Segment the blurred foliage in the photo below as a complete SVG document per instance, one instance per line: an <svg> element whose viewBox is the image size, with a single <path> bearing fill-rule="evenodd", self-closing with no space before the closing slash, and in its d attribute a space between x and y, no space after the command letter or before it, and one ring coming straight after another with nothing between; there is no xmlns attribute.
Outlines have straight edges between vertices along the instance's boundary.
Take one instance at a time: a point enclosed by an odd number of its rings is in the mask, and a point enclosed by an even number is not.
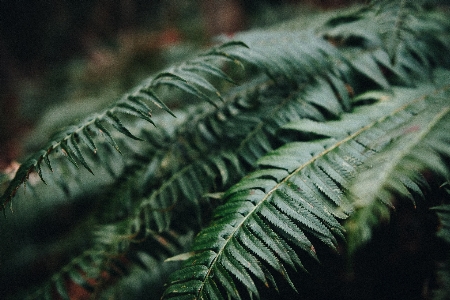
<svg viewBox="0 0 450 300"><path fill-rule="evenodd" d="M270 25L299 14L308 14L315 10L312 6L295 4L296 1L224 1L172 0L151 1L133 0L46 1L38 2L24 0L22 1L0 1L0 43L1 87L6 90L0 94L0 121L2 128L0 154L0 169L4 168L13 160L25 156L41 145L54 131L69 120L75 120L88 112L100 109L151 73L166 65L183 59L214 42L214 37L223 33L232 34L224 21L234 23L233 31ZM216 21L217 16L230 11L230 20ZM28 137L22 142L24 134Z"/></svg>

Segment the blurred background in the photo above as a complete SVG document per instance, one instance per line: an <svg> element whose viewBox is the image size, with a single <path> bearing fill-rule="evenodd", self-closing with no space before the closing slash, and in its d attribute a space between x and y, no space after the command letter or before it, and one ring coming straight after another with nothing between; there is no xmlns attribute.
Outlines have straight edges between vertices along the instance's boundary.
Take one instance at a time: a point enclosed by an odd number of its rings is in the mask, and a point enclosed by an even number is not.
<svg viewBox="0 0 450 300"><path fill-rule="evenodd" d="M263 27L311 10L334 9L359 1L334 0L310 1L288 0L66 0L44 0L40 1L24 0L0 0L0 173L9 173L17 167L16 161L41 146L53 131L74 120L109 104L119 95L165 65L184 58L194 51L211 45L215 36L223 34L229 35L248 28Z"/></svg>

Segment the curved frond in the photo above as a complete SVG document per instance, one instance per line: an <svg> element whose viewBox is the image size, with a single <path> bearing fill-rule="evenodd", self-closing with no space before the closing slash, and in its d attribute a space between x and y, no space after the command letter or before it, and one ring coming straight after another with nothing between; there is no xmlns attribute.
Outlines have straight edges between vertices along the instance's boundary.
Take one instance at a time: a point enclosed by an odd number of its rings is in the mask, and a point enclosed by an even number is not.
<svg viewBox="0 0 450 300"><path fill-rule="evenodd" d="M222 290L230 297L239 298L236 289L237 285L244 287L250 295L258 296L258 291L254 290L256 278L269 286L269 282L264 272L254 267L261 264L278 272L290 282L285 265L303 268L298 252L304 252L317 259L311 236L331 247L336 245L336 237L344 235L339 220L347 218L352 212L351 202L355 203L356 210L362 210L353 199L354 195L345 193L358 169L376 162L379 157L379 140L385 138L387 133L404 134L405 129L418 127L406 121L408 115L417 122L430 121L422 125L422 130L412 130L420 141L426 131L431 130L447 116L448 110L443 110L437 103L445 104L441 90L429 85L417 90L394 89L388 101L381 101L371 106L362 107L349 114L344 114L339 121L320 123L303 119L285 126L284 130L292 130L308 134L312 132L323 138L312 142L292 142L262 157L258 162L262 169L249 175L225 193L226 203L217 209L212 224L197 236L193 248L196 254L185 263L185 269L202 268L195 278L184 276L186 269L175 272L165 293L167 299L188 295L197 299L222 297ZM395 178L390 178L389 184L401 191L420 189L409 174L395 174ZM434 149L440 152L449 151L441 133L448 132L448 128L437 126L442 129L433 141L438 142ZM362 188L367 194L360 198L366 200L373 190L368 190L371 184L362 182L359 172L356 181ZM368 170L367 181L374 177L387 167L378 162L379 167ZM382 161L395 159L393 154L403 151L395 146L395 153L386 153ZM418 110L427 106L431 115L421 114L414 117ZM393 167L402 165L410 173L409 165L394 163ZM426 166L433 166L435 159L430 158ZM401 136L401 143L409 139ZM289 253L285 257L279 253ZM221 279L226 277L228 284ZM444 94L449 93L444 87Z"/></svg>
<svg viewBox="0 0 450 300"><path fill-rule="evenodd" d="M380 221L389 217L389 211L396 203L395 199L408 198L414 202L418 197L423 196L422 189L426 188L426 182L423 178L423 172L431 171L437 176L447 179L450 172L449 167L443 160L450 156L450 141L449 128L450 111L449 100L450 95L448 86L426 97L418 99L411 104L397 111L381 123L381 128L384 132L383 136L376 140L369 142L368 146L377 150L376 154L364 164L356 179L352 182L350 191L356 198L354 204L356 211L347 223L349 234L349 247L353 249L370 239L372 227L376 226Z"/></svg>
<svg viewBox="0 0 450 300"><path fill-rule="evenodd" d="M324 116L314 105L321 106L321 109L335 115L342 113L344 107L350 104L342 100L349 98L348 92L344 86L345 82L341 79L330 74L325 74L332 83L316 77L316 83L306 90L294 91L286 100L284 94L277 95L279 87L268 85L262 81L267 87L256 89L254 96L245 95L250 101L246 103L243 96L239 93L233 96L234 100L204 119L195 117L199 125L194 125L190 119L185 122L190 126L182 126L191 130L178 132L184 143L171 149L182 148L192 162L188 164L165 180L161 187L155 190L140 204L136 217L131 223L130 232L135 232L142 229L142 225L148 230L163 230L168 228L176 205L182 198L191 201L194 207L198 206L199 200L213 188L217 177L221 178L222 184L226 183L230 174L238 174L244 163L255 166L258 159L273 148L273 144L277 139L277 130L286 123L305 118L324 120ZM210 146L196 147L201 139L204 146L206 141ZM199 155L207 154L207 158L201 159ZM327 163L325 162L320 166L327 169ZM192 141L191 145L185 144L186 140ZM234 128L239 123L239 132ZM322 103L320 99L326 99L326 103ZM194 210L193 217L199 213ZM194 157L188 153L197 153ZM224 94L224 100L229 97ZM335 92L334 87L339 87ZM235 135L229 134L236 131ZM198 148L191 150L190 147Z"/></svg>
<svg viewBox="0 0 450 300"><path fill-rule="evenodd" d="M259 295L255 289L254 279L261 280L265 285L269 285L269 279L262 270L253 269L255 265L263 265L274 270L290 281L285 265L303 268L298 252L306 252L311 257L316 259L315 248L311 241L312 237L331 247L335 247L337 237L344 236L340 221L352 213L351 200L345 192L357 168L365 163L371 156L370 145L363 145L368 136L378 135L387 117L393 111L405 109L411 98L394 97L387 102L380 102L372 106L360 108L350 114L344 114L339 121L319 123L317 127L311 125L314 121L302 120L286 125L284 130L308 133L313 129L322 138L309 142L295 142L289 143L259 159L260 170L250 174L226 192L225 196L226 202L216 210L211 226L199 233L192 249L196 254L185 263L185 268L201 268L195 279L184 276L186 269L175 272L170 280L171 284L166 291L165 298L191 295L195 298L212 298L221 297L220 289L233 298L239 298L235 286L242 285L249 294ZM424 91L410 90L416 97L411 102L419 101L424 98ZM225 277L229 278L226 283L218 278ZM434 93L434 87L428 87ZM336 127L342 129L337 133Z"/></svg>
<svg viewBox="0 0 450 300"><path fill-rule="evenodd" d="M89 149L94 155L98 154L95 140L100 135L120 153L119 147L111 132L113 129L135 140L142 140L129 131L123 124L120 115L125 114L135 116L154 124L151 115L151 110L147 103L151 103L175 117L173 113L164 103L159 95L161 88L174 87L186 93L215 105L213 98L201 90L220 96L216 88L207 80L195 73L198 72L206 73L213 76L224 78L230 82L230 79L222 73L217 71L217 67L210 67L211 64L220 64L216 61L228 58L227 50L237 47L244 47L244 43L230 42L210 51L204 55L202 60L195 60L170 69L146 80L129 94L125 95L109 108L100 113L89 116L76 125L71 126L57 134L50 142L34 155L26 160L21 166L0 199L3 211L7 203L11 201L21 184L26 184L31 172L37 172L45 183L42 173L42 166L43 162L52 170L49 155L58 151L62 152L72 164L78 168L77 162L81 163L86 169L92 173L91 167L87 164L84 152L81 147ZM198 70L194 72L196 64L200 66Z"/></svg>
<svg viewBox="0 0 450 300"><path fill-rule="evenodd" d="M126 230L121 229L122 235L133 235L140 236L141 231L146 238L153 230L161 231L166 230L170 224L175 205L180 206L181 199L185 199L192 203L192 207L197 208L200 200L216 186L216 179L220 180L224 186L234 177L231 182L235 181L246 163L254 167L258 158L272 149L272 144L276 139L276 132L283 124L306 117L318 120L324 120L323 114L313 105L322 106L321 110L329 110L334 116L343 111L340 100L348 98L348 91L344 89L337 93L333 91L333 86L343 86L345 83L335 76L327 75L332 81L332 85L324 79L318 79L314 86L306 91L301 90L292 92L287 102L284 98L286 93L267 81L265 77L249 83L251 88L244 86L229 95L223 95L224 103L217 109L201 108L199 112L179 126L183 130L175 130L166 142L166 146L147 152L147 157L151 157L152 173L156 171L160 174L168 173L155 181L165 180L163 184L153 190L148 197L139 204L135 218L131 219ZM108 255L114 255L117 240L113 236L104 238L111 244L105 244ZM146 180L139 179L141 172L136 172L138 181L145 185L156 186L151 176L145 176ZM126 189L113 197L122 202L122 195L127 199ZM119 249L128 249L131 243L124 241ZM178 166L175 162L178 156L183 163ZM322 105L320 99L328 99L326 105ZM168 159L173 162L166 167L163 166ZM131 184L130 188L136 191L136 184ZM194 211L192 218L201 214ZM132 175L129 180L136 181ZM112 210L109 204L106 210ZM249 91L255 95L249 96ZM241 94L240 89L246 92ZM180 168L175 172L171 171Z"/></svg>

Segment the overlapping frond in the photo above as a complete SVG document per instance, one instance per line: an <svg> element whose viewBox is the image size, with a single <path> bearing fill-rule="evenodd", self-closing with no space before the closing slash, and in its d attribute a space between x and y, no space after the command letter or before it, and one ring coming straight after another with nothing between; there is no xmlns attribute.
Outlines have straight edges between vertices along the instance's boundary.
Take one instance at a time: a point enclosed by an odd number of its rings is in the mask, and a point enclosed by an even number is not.
<svg viewBox="0 0 450 300"><path fill-rule="evenodd" d="M222 177L222 183L230 172L226 166L234 166L236 172L242 162L253 167L257 160L279 142L276 137L278 129L286 123L305 118L316 120L325 120L326 116L338 117L342 112L351 108L350 99L354 82L351 78L355 77L359 70L345 60L341 54L336 55L337 50L319 38L309 35L299 43L294 41L299 35L274 32L264 39L259 34L248 34L252 39L245 35L241 37L254 53L262 52L261 45L273 45L277 39L288 39L288 44L297 47L297 60L290 58L288 63L273 57L273 53L277 52L276 48L264 47L266 54L265 64L286 63L284 68L288 68L289 64L302 65L302 69L308 69L303 73L295 73L291 70L294 75L299 74L297 85L310 80L308 86L300 86L286 93L288 87L279 81L275 86L269 84L261 90L254 91L252 95L235 95L234 101L203 119L195 118L196 124L192 120L186 121L190 128L196 128L193 133L182 131L183 141L188 140L193 142L183 144L187 157L191 152L202 153L206 148L208 158L203 159L197 156L194 164L184 166L173 178L168 180L145 201L141 207L152 206L144 209L154 214L154 220L160 219L161 211L170 212L167 208L172 207L173 199L179 199L180 190L189 191L181 187L200 186L191 180L200 181L196 178L214 179L216 175L208 176L215 173ZM191 200L197 199L209 191L207 187L195 194L191 193L181 196ZM246 57L230 50L230 54L243 60L252 58L253 53ZM263 67L272 77L283 77L284 72L272 74ZM315 60L308 57L310 52L325 53L316 55ZM371 67L374 71L381 72L375 61ZM173 182L179 185L179 192L174 192ZM315 73L314 77L308 79L308 72ZM387 80L380 72L383 82ZM167 200L156 199L155 197L162 197ZM194 176L196 172L204 173ZM367 72L367 80L371 78ZM308 45L302 49L304 43ZM185 178L183 174L189 174Z"/></svg>
<svg viewBox="0 0 450 300"><path fill-rule="evenodd" d="M234 176L234 183L242 175L239 171L247 166L254 166L258 158L272 149L272 144L276 139L277 129L285 123L306 117L318 120L325 120L317 106L333 115L338 115L348 103L343 103L341 99L349 99L348 90L340 88L342 94L334 92L333 87L345 86L345 82L331 74L327 74L327 78L332 78L333 86L323 79L314 84L314 88L296 90L290 93L288 101L284 99L287 93L267 81L266 76L249 83L251 88L239 88L246 93L238 92L223 96L225 103L219 110L202 108L185 121L168 139L166 145L156 150L147 151L147 157L151 157L149 164L154 171L149 174L167 174L162 185L151 192L139 205L136 218L130 221L130 227L121 234L136 235L142 230L146 235L154 230L162 231L168 228L176 203L180 201L174 199L185 199L193 203L193 207L198 207L198 202L209 192L218 187L216 180L220 180L222 188L229 181L229 177ZM137 184L133 184L117 193L115 198L122 202L129 196L128 192L135 192ZM155 186L150 175L144 180L140 179L141 184ZM169 158L172 162L168 167L162 166ZM322 65L311 65L310 69L317 68L317 73ZM118 241L113 237L109 240L112 246ZM328 99L325 106L319 101L324 98ZM134 183L134 176L130 176L128 180ZM192 218L201 214L197 211ZM141 172L136 172L136 177L140 176ZM112 254L111 249L107 249L108 254ZM255 95L249 95L249 91ZM129 245L129 241L123 241ZM112 208L108 205L107 210Z"/></svg>
<svg viewBox="0 0 450 300"><path fill-rule="evenodd" d="M349 92L345 87L346 82L332 74L324 73L324 77L330 81L317 77L308 89L293 90L289 96L276 85L270 84L263 77L253 89L252 95L242 93L232 94L233 101L226 100L228 96L224 95L226 105L202 117L201 112L185 122L191 126L181 126L182 130L178 132L179 138L174 138L174 145L164 153L173 159L177 155L169 153L183 149L185 163L180 170L167 177L159 188L153 190L139 205L135 219L131 222L130 233L135 233L140 230L148 231L168 229L174 212L187 208L181 199L192 202L190 207L197 208L204 195L226 186L230 176L235 176L230 182L235 182L247 166L254 167L258 159L272 149L273 145L280 142L277 138L277 130L286 123L305 118L320 120L326 119L320 111L336 116L349 106ZM191 217L180 212L186 224L186 218L194 218L201 213L191 209ZM310 65L310 68L320 68L321 65ZM321 103L321 99L326 99L326 103ZM235 130L238 125L239 131Z"/></svg>
<svg viewBox="0 0 450 300"><path fill-rule="evenodd" d="M238 34L230 41L188 61L169 68L146 81L105 111L90 117L61 133L40 152L25 162L1 199L4 208L31 172L37 172L42 180L49 181L43 167L54 168L56 150L72 164L55 163L64 167L76 168L80 164L93 174L97 165L109 166L108 157L99 152L125 148L132 153L122 169L112 173L116 177L113 187L103 195L96 234L89 243L90 250L75 258L51 279L39 295L57 294L65 298L68 279L91 293L105 287L102 270L112 274L122 262L131 258L136 273L146 266L136 255L152 262L174 255L176 259L189 257L182 268L173 274L164 298L200 298L204 299L240 298L242 290L258 298L258 281L268 287L276 287L275 277L283 276L294 289L289 272L304 268L304 260L317 259L317 242L334 249L345 233L342 221L354 215L347 224L350 244L368 237L371 228L390 207L394 196L414 197L422 192L421 170L430 169L439 175L447 175L449 169L440 159L449 154L448 119L449 71L435 71L435 65L448 66L449 59L441 54L444 49L449 50L448 21L402 2L394 8L375 5L330 19L321 26L308 31L286 30L256 31ZM208 209L217 207L211 225L199 233L192 249L186 249L166 235L202 228L210 221ZM150 115L149 102L178 117L176 122ZM184 97L183 110L172 112L163 102L172 97ZM420 75L434 73L434 83L417 81ZM65 185L64 176L55 176ZM156 123L157 128L142 125ZM181 251L192 251L178 257ZM140 138L148 142L136 143Z"/></svg>
<svg viewBox="0 0 450 300"><path fill-rule="evenodd" d="M313 133L322 138L301 142L291 142L263 156L258 162L261 169L248 175L225 193L226 203L217 209L211 226L199 233L193 247L195 255L187 260L183 269L174 273L165 294L167 298L190 295L195 298L213 299L222 297L223 293L234 298L240 298L236 286L242 284L248 293L258 296L259 292L255 288L254 280L259 279L267 286L273 286L266 272L271 268L280 273L290 282L285 265L295 268L303 266L298 256L298 251L303 251L316 258L311 236L329 246L334 247L336 243L336 237L343 236L343 230L338 221L352 213L352 200L346 190L359 168L367 162L377 149L370 144L396 123L388 117L394 112L399 115L408 107L413 106L412 111L418 102L436 91L432 84L422 90L409 90L411 98L403 96L409 91L394 89L391 100L366 107L362 107L349 114L344 114L339 121L320 123L310 120L303 119L285 126L284 130L293 131L305 134ZM196 277L186 277L187 270L196 273ZM264 270L259 265L265 265Z"/></svg>
<svg viewBox="0 0 450 300"><path fill-rule="evenodd" d="M233 183L241 177L245 169L254 168L258 159L273 148L277 141L276 130L288 122L303 118L324 119L322 115L313 105L316 100L322 97L328 97L329 109L336 107L341 110L338 98L333 92L327 83L321 81L323 88L308 92L303 97L301 92L294 93L291 97L299 97L290 101L285 101L283 95L273 89L258 92L247 104L239 96L229 105L194 123L187 122L195 126L187 127L183 125L184 130L179 132L179 136L184 138L177 145L176 150L182 146L186 164L166 179L160 188L153 190L149 197L141 202L139 217L147 223L146 227L161 230L168 228L174 206L181 199L185 199L193 204L197 203L208 193L225 188L229 182ZM156 222L157 226L152 226L152 222ZM186 140L193 141L187 144ZM235 129L239 125L239 131ZM135 224L135 228L141 227ZM266 98L270 96L270 101Z"/></svg>

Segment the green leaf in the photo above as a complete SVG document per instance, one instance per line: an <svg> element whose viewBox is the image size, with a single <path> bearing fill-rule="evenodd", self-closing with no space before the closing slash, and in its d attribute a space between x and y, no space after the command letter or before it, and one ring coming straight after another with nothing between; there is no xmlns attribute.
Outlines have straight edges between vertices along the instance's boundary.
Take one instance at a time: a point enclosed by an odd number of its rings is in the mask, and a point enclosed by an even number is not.
<svg viewBox="0 0 450 300"><path fill-rule="evenodd" d="M81 132L78 132L78 135L83 142L95 153L97 153L97 149L95 144L91 136L89 131L89 127L85 127Z"/></svg>
<svg viewBox="0 0 450 300"><path fill-rule="evenodd" d="M146 88L148 89L141 89L139 94L137 95L143 97L143 98L152 102L158 107L163 109L174 117L176 117L174 113L169 109L165 103L161 101L151 88Z"/></svg>
<svg viewBox="0 0 450 300"><path fill-rule="evenodd" d="M153 124L154 126L154 122L151 118L151 111L146 104L139 100L139 97L135 97L129 96L128 98L128 102L121 103L117 105L117 110L123 113L125 113L136 116L145 120Z"/></svg>
<svg viewBox="0 0 450 300"><path fill-rule="evenodd" d="M61 146L61 150L64 156L77 168L78 168L78 164L77 163L73 157L72 154L76 154L72 152L69 146L70 140L69 138L68 140L64 140L60 145Z"/></svg>
<svg viewBox="0 0 450 300"><path fill-rule="evenodd" d="M198 71L198 70L202 71L207 74L209 74L222 79L236 85L238 84L235 81L219 68L213 64L208 62L209 61L197 60L199 61L194 60L191 65L187 65L182 68L189 71Z"/></svg>
<svg viewBox="0 0 450 300"><path fill-rule="evenodd" d="M416 195L422 195L421 180L417 174L425 170L430 170L444 177L450 173L443 163L439 154L435 153L433 145L438 145L444 140L449 141L450 137L447 133L449 128L447 122L443 119L448 119L450 114L447 98L440 95L449 95L448 88L415 99L409 106L400 107L391 117L381 121L379 126L386 132L385 137L392 141L383 145L372 158L365 162L351 186L350 191L356 200L354 204L357 210L349 222L350 249L355 249L370 239L372 228L376 226L379 220L386 217L384 205L391 206L397 197L410 198L415 205L415 200L410 191L414 191ZM374 217L367 217L375 211L383 211L380 218Z"/></svg>
<svg viewBox="0 0 450 300"><path fill-rule="evenodd" d="M86 162L74 136L72 135L68 141L67 139L67 145L69 149L74 155L90 173L94 175L93 171L91 169Z"/></svg>
<svg viewBox="0 0 450 300"><path fill-rule="evenodd" d="M370 53L365 55L361 55L351 61L353 67L359 71L368 78L371 79L383 88L388 90L390 88L390 84L382 73L374 58Z"/></svg>
<svg viewBox="0 0 450 300"><path fill-rule="evenodd" d="M218 97L223 101L223 99L219 91L207 80L203 77L194 72L187 70L182 67L181 68L174 70L177 76L184 79L185 82L190 82L188 83L194 84L214 94Z"/></svg>
<svg viewBox="0 0 450 300"><path fill-rule="evenodd" d="M100 133L102 133L110 144L120 153L121 153L119 148L116 142L113 138L111 134L107 129L101 122L100 120L96 120L95 122L95 126L96 126Z"/></svg>
<svg viewBox="0 0 450 300"><path fill-rule="evenodd" d="M125 128L119 118L118 118L113 114L109 112L107 112L105 116L101 119L104 120L105 120L110 124L116 129L120 132L133 139L136 140L142 141L143 140L133 135L129 130Z"/></svg>
<svg viewBox="0 0 450 300"><path fill-rule="evenodd" d="M217 105L212 98L209 97L202 92L192 84L176 74L166 72L159 74L154 79L152 83L153 86L162 85L172 86L177 88L183 91L209 103L216 107Z"/></svg>

